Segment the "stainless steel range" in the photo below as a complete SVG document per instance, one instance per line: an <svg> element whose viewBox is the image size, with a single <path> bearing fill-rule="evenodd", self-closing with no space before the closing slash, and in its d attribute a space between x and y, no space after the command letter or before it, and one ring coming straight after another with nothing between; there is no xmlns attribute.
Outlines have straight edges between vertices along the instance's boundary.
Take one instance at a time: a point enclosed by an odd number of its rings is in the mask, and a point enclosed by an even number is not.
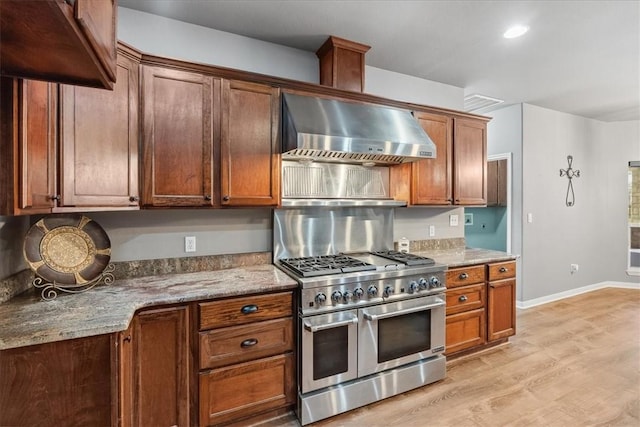
<svg viewBox="0 0 640 427"><path fill-rule="evenodd" d="M274 263L297 279L301 286L298 331L298 415L302 426L445 378L445 266L437 264L431 259L391 250L393 243L393 208L307 208L278 210L274 214Z"/></svg>

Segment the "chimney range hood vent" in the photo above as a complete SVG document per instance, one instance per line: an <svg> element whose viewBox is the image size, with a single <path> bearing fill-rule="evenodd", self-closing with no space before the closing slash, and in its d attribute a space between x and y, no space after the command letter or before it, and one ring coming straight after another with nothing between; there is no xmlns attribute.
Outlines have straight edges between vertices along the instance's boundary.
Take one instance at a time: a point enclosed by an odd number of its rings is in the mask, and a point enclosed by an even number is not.
<svg viewBox="0 0 640 427"><path fill-rule="evenodd" d="M409 111L373 105L347 102L285 93L283 97L283 159L305 159L332 162L374 164L396 164L436 157L436 146Z"/></svg>

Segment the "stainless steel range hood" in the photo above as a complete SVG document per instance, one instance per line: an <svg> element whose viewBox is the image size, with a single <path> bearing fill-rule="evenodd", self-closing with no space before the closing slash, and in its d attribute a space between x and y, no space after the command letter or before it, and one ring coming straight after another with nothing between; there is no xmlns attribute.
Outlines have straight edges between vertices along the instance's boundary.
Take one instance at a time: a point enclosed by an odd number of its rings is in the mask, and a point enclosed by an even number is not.
<svg viewBox="0 0 640 427"><path fill-rule="evenodd" d="M409 111L373 105L345 102L286 93L283 96L283 159L297 159L304 158L327 162L333 162L373 164L395 164L436 157L436 148L434 144Z"/></svg>

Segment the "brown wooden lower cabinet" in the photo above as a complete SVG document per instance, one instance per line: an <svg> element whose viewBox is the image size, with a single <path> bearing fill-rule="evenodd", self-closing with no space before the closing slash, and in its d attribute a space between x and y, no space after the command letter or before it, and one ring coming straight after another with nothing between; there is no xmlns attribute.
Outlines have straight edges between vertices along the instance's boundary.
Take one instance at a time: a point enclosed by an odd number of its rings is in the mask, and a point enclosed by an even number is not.
<svg viewBox="0 0 640 427"><path fill-rule="evenodd" d="M212 370L200 374L200 426L216 425L292 404L295 394L295 385L293 379L293 353L279 355Z"/></svg>
<svg viewBox="0 0 640 427"><path fill-rule="evenodd" d="M121 382L121 426L190 426L190 374L193 362L190 353L189 306L180 306L142 311L135 316L128 331L122 334L120 354Z"/></svg>
<svg viewBox="0 0 640 427"><path fill-rule="evenodd" d="M100 335L92 337L69 340L23 347L0 351L0 426L117 426L116 367L115 362L116 345L115 335Z"/></svg>
<svg viewBox="0 0 640 427"><path fill-rule="evenodd" d="M465 354L503 342L510 336L515 334L516 313L515 309L516 273L516 261L510 261L454 268L447 271L446 312L446 349L445 354L448 356Z"/></svg>
<svg viewBox="0 0 640 427"><path fill-rule="evenodd" d="M480 309L474 310L447 316L446 323L446 349L447 355L463 350L484 344L486 336L485 315L484 307Z"/></svg>

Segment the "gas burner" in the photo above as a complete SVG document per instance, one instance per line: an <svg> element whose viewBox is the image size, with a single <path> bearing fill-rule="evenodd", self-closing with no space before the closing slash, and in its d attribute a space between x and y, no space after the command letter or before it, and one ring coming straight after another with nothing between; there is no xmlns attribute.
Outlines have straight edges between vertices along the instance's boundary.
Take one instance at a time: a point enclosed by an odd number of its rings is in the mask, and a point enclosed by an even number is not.
<svg viewBox="0 0 640 427"><path fill-rule="evenodd" d="M280 263L287 267L300 276L305 277L319 276L326 275L343 273L361 271L376 270L376 266L367 263L345 255L326 255L307 257L291 258L281 259Z"/></svg>
<svg viewBox="0 0 640 427"><path fill-rule="evenodd" d="M430 258L424 257L409 253L401 252L393 250L386 251L377 251L371 252L378 256L399 262L409 266L420 265L431 265L436 264L434 260Z"/></svg>

